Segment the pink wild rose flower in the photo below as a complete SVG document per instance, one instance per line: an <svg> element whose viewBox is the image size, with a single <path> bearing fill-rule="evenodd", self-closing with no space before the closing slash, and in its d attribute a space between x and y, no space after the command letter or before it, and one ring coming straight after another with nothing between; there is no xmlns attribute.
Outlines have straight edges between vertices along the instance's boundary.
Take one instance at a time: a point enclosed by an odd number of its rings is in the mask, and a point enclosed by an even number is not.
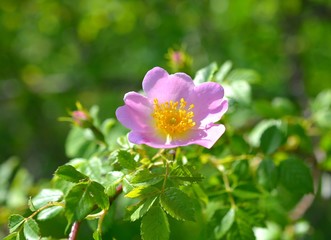
<svg viewBox="0 0 331 240"><path fill-rule="evenodd" d="M214 124L219 121L228 108L228 103L224 96L224 90L220 84L213 82L202 83L196 86L190 76L183 73L178 73L169 75L165 70L159 67L156 67L147 72L143 80L142 86L146 96L140 94L135 92L128 92L124 97L125 105L120 107L116 110L117 119L127 128L131 130L128 137L130 142L137 144L144 144L156 148L172 148L193 144L197 144L207 148L211 148L224 132L226 128L221 124Z"/></svg>

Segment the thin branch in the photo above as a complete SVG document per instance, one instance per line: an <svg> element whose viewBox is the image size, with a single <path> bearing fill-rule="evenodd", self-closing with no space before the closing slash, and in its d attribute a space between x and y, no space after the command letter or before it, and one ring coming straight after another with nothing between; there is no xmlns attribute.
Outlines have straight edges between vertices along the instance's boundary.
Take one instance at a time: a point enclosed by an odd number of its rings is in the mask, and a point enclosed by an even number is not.
<svg viewBox="0 0 331 240"><path fill-rule="evenodd" d="M69 237L68 240L76 240L78 234L79 226L80 228L80 223L81 222L77 221L73 223L70 234L69 233Z"/></svg>

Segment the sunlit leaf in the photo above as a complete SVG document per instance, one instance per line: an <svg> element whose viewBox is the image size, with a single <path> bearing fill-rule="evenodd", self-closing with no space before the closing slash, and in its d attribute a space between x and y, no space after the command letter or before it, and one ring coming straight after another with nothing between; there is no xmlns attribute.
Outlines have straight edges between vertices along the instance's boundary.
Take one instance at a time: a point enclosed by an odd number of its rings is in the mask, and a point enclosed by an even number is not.
<svg viewBox="0 0 331 240"><path fill-rule="evenodd" d="M226 79L231 82L234 81L245 81L251 84L259 82L260 78L259 74L255 71L250 69L233 69L228 75Z"/></svg>
<svg viewBox="0 0 331 240"><path fill-rule="evenodd" d="M196 85L198 85L202 83L211 81L214 75L214 74L217 70L217 64L214 62L212 63L206 67L202 69L198 70L193 80Z"/></svg>
<svg viewBox="0 0 331 240"><path fill-rule="evenodd" d="M23 229L25 237L30 240L35 240L40 239L40 231L39 227L37 223L34 219L30 218L24 223L24 227Z"/></svg>
<svg viewBox="0 0 331 240"><path fill-rule="evenodd" d="M1 203L6 199L7 195L8 187L10 180L10 179L14 173L15 169L17 169L19 162L18 158L14 157L12 157L7 160L0 165L0 203Z"/></svg>
<svg viewBox="0 0 331 240"><path fill-rule="evenodd" d="M161 191L157 188L152 186L138 186L125 195L125 197L130 198L136 198L141 197L139 198L144 198L148 197L153 196L159 193Z"/></svg>
<svg viewBox="0 0 331 240"><path fill-rule="evenodd" d="M238 81L231 82L223 85L225 93L225 96L231 100L232 100L240 104L240 105L247 106L251 103L251 86L247 82L242 80L238 80Z"/></svg>
<svg viewBox="0 0 331 240"><path fill-rule="evenodd" d="M40 221L41 221L53 218L54 217L61 213L64 209L62 206L52 206L54 207L50 207L43 210L37 215L37 219Z"/></svg>
<svg viewBox="0 0 331 240"><path fill-rule="evenodd" d="M38 208L42 207L48 203L51 202L60 200L63 196L63 192L57 189L42 189L40 193L35 196L32 200L32 203L34 207L38 209Z"/></svg>
<svg viewBox="0 0 331 240"><path fill-rule="evenodd" d="M215 78L216 82L222 83L227 75L230 71L232 67L232 63L231 61L227 61L223 63L219 70L215 75Z"/></svg>
<svg viewBox="0 0 331 240"><path fill-rule="evenodd" d="M122 172L118 171L114 171L107 173L106 178L105 185L104 183L105 188L105 192L108 196L112 196L114 195L116 191L116 187L122 180L124 175Z"/></svg>

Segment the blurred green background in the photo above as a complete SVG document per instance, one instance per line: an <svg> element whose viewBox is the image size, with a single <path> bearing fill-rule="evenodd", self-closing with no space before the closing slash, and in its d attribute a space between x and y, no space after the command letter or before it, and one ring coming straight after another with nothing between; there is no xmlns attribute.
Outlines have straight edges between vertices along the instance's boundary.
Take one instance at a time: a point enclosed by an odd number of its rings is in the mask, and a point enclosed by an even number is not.
<svg viewBox="0 0 331 240"><path fill-rule="evenodd" d="M0 150L0 162L13 155L18 156L29 170L33 172L36 178L49 177L58 165L66 161L63 144L68 130L68 125L58 122L57 117L67 115L67 109L73 109L77 99L87 106L101 105L101 117L112 117L117 106L121 104L123 94L128 90L139 90L144 74L151 68L157 66L167 67L165 55L170 47L184 46L193 59L193 71L214 61L221 63L229 59L233 61L236 67L256 69L262 76L262 87L258 94L266 97L281 96L288 96L304 102L304 98L314 96L323 89L331 87L330 75L331 71L331 2L327 0L289 0L285 1L273 0L216 0L164 1L148 0L144 1L96 0L71 1L67 0L52 1L40 0L0 0L0 7Z"/></svg>
<svg viewBox="0 0 331 240"><path fill-rule="evenodd" d="M331 87L331 0L196 0L184 1L170 0L166 1L148 0L143 1L129 0L60 0L56 1L36 0L0 0L0 165L12 156L16 156L32 175L34 181L50 178L57 167L67 161L64 148L64 144L70 125L58 122L58 117L67 115L67 109L75 109L75 102L80 101L85 106L99 105L101 118L114 117L115 108L122 104L123 94L129 90L139 90L145 73L154 66L160 66L170 70L165 57L169 49L184 46L189 55L193 57L192 75L196 70L205 66L214 60L220 64L230 59L236 68L244 68L253 69L260 73L261 83L254 94L262 98L271 99L277 96L288 97L304 108L309 99L317 95L320 91ZM16 181L17 185L31 184L31 179L24 173L22 178ZM319 222L320 216L312 214L314 222ZM325 207L331 209L328 203L323 203ZM22 193L24 202L26 193ZM327 223L323 228L328 229Z"/></svg>

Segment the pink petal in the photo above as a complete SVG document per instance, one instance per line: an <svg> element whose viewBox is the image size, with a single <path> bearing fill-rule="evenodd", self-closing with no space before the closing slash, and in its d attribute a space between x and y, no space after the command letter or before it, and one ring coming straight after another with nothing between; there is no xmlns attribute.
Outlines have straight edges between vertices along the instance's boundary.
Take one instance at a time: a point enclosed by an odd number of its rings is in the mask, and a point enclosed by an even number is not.
<svg viewBox="0 0 331 240"><path fill-rule="evenodd" d="M224 125L214 124L205 129L197 129L193 130L187 137L182 138L174 139L169 143L167 143L166 139L159 136L153 131L147 132L143 132L133 131L129 133L129 141L135 144L145 144L151 147L156 148L173 148L181 146L185 146L193 144L197 144L203 146L207 148L211 148L221 136L224 133L225 129Z"/></svg>
<svg viewBox="0 0 331 240"><path fill-rule="evenodd" d="M172 100L173 101L178 101L182 98L187 99L189 95L193 90L194 86L193 80L189 76L184 73L178 73L170 75L163 69L159 67L156 67L148 71L143 81L143 89L148 97L152 102L156 98L158 99L159 103L161 103Z"/></svg>
<svg viewBox="0 0 331 240"><path fill-rule="evenodd" d="M147 98L135 92L130 92L124 95L124 99L125 105L120 107L116 111L116 116L119 121L127 128L132 130L143 131L149 130L151 127L152 116L151 115L152 111L152 107L150 103Z"/></svg>
<svg viewBox="0 0 331 240"><path fill-rule="evenodd" d="M221 124L212 124L206 129L200 129L194 132L196 133L192 136L191 141L186 145L191 144L196 144L200 145L209 149L216 143L218 139L222 136L225 131L225 126Z"/></svg>
<svg viewBox="0 0 331 240"><path fill-rule="evenodd" d="M194 104L193 112L195 113L194 120L198 125L205 126L211 123L217 122L221 118L228 108L228 103L226 99L223 99L224 95L224 90L221 85L213 82L204 83L199 85L194 88L194 95L190 99L190 103Z"/></svg>

